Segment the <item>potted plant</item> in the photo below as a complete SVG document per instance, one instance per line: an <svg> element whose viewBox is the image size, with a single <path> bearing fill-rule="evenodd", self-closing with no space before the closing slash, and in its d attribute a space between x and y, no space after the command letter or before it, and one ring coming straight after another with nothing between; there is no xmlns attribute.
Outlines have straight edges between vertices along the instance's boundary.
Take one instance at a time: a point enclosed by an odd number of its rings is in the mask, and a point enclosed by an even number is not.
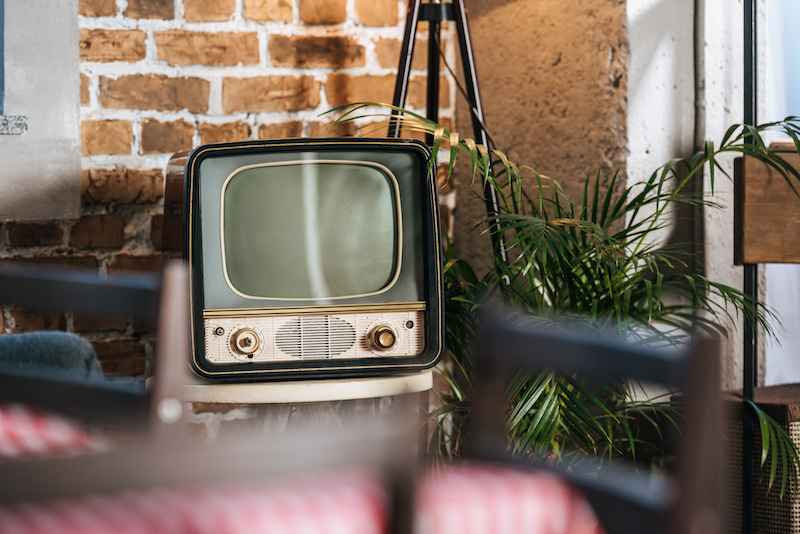
<svg viewBox="0 0 800 534"><path fill-rule="evenodd" d="M437 424L428 450L435 461L459 455L469 410L468 397L474 381L471 353L476 333L476 312L488 295L501 295L508 303L540 321L567 315L591 328L609 329L632 341L654 345L684 343L689 331L700 328L726 335L725 321L742 315L774 336L768 319L774 319L764 304L729 286L717 282L690 268L693 259L690 247L666 242L662 230L671 224L671 216L679 206L699 204L718 209L712 198L696 198L689 192L691 180L706 166L713 184L718 172L725 172L717 160L722 153L738 153L758 158L777 170L786 180L800 180L800 174L763 144L761 132L778 129L789 135L800 152L800 118L753 127L732 126L718 145L707 143L703 151L688 160L673 160L632 185L620 184L616 173L604 185L601 173L586 178L580 198L571 198L554 179L512 162L503 151L481 146L415 113L375 103L362 103L337 109L343 114L336 121L387 119L389 110L398 114L404 130L432 134L434 161L441 150L449 150L448 178L460 156L469 165L472 178L490 186L497 194L500 210L475 226L503 236L505 260L498 249L488 251L496 268L482 277L449 246L445 252L446 322L447 363L439 368L450 388L441 395L441 405L430 414ZM575 377L542 373L517 377L509 391L507 425L510 448L521 453L537 453L561 462L578 461L584 456L627 455L634 459L661 453L663 430L676 425L680 414L667 395L644 398L629 382L589 386ZM770 465L770 486L775 480L778 464L782 464L781 493L797 486L796 470L787 467L800 464L796 447L784 430L754 405L762 434L762 465ZM387 109L387 113L373 111L376 106Z"/></svg>

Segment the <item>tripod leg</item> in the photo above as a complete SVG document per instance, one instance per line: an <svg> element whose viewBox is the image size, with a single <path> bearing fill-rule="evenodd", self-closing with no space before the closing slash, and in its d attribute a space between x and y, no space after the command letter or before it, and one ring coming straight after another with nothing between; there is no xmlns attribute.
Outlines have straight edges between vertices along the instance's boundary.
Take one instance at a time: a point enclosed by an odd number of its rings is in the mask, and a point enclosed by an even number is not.
<svg viewBox="0 0 800 534"><path fill-rule="evenodd" d="M476 140L488 148L488 137L484 125L484 120L470 35L463 0L452 0L453 10L460 48L460 53L468 100L468 104L471 108L471 115L474 133ZM504 265L508 264L503 236L500 232L499 221L495 218L499 211L499 204L496 190L487 183L484 187L484 200L489 218L490 232L493 246L501 258Z"/></svg>
<svg viewBox="0 0 800 534"><path fill-rule="evenodd" d="M427 104L426 113L426 117L434 122L438 122L439 114L439 96L440 84L439 82L440 62L441 22L437 20L429 20L428 55L427 82L427 94L426 98ZM426 134L426 142L429 146L433 144L433 134Z"/></svg>
<svg viewBox="0 0 800 534"><path fill-rule="evenodd" d="M420 0L410 0L406 17L406 23L404 36L400 56L393 101L393 105L397 108L401 108L404 106L408 88L411 65L420 10ZM398 138L400 134L399 121L395 118L399 115L397 111L392 111L392 118L389 125L388 137Z"/></svg>

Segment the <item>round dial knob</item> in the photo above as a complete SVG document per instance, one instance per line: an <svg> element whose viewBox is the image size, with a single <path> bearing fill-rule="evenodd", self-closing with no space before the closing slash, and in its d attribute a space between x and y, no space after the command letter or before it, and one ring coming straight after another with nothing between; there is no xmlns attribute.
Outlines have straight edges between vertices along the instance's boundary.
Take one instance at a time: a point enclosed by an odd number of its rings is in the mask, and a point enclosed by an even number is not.
<svg viewBox="0 0 800 534"><path fill-rule="evenodd" d="M398 343L398 335L394 328L388 325L380 325L373 330L371 334L371 340L373 345L380 350L387 350L392 348Z"/></svg>
<svg viewBox="0 0 800 534"><path fill-rule="evenodd" d="M231 346L234 351L240 354L247 355L251 355L257 352L260 347L260 340L257 332L252 328L246 327L238 330L231 335Z"/></svg>

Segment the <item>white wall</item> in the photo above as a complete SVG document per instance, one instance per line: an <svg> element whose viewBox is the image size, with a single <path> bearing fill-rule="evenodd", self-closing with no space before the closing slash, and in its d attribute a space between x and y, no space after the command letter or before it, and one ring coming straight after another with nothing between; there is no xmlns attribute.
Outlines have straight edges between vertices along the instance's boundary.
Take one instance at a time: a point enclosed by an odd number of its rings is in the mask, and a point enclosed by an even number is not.
<svg viewBox="0 0 800 534"><path fill-rule="evenodd" d="M4 114L27 117L27 131L19 135L0 135L0 220L27 221L78 218L80 204L80 157L77 1L19 0L5 0L4 32L5 80Z"/></svg>
<svg viewBox="0 0 800 534"><path fill-rule="evenodd" d="M629 134L629 154L628 163L629 181L635 182L672 157L687 157L692 153L694 120L693 69L693 0L628 0L627 8L630 45L628 130ZM743 122L743 5L741 0L706 0L706 60L706 139L719 142L729 125ZM721 210L708 210L705 218L707 275L713 280L742 288L742 269L732 265L733 233L732 182L719 174L714 187L714 200L726 207ZM742 371L742 324L730 325L732 330L723 354L723 388L740 387ZM759 0L759 18L764 19L766 0ZM732 177L732 158L724 161ZM711 190L706 174L706 191ZM763 378L763 367L758 374Z"/></svg>

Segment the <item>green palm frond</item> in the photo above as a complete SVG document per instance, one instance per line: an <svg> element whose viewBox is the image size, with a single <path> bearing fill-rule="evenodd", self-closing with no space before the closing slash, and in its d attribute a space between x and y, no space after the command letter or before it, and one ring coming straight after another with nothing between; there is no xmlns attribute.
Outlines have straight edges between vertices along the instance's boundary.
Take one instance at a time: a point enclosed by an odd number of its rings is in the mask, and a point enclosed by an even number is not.
<svg viewBox="0 0 800 534"><path fill-rule="evenodd" d="M775 130L789 136L800 153L800 117L758 126L735 125L729 128L718 145L708 141L702 150L690 158L671 160L640 181L626 185L617 172L607 178L600 173L586 177L579 195L571 198L556 180L510 160L507 154L450 131L418 114L381 103L367 102L335 109L336 122L361 121L378 130L394 120L403 131L433 135L432 162L442 150L447 152L449 180L458 161L465 163L473 181L492 188L497 195L500 211L477 222L474 228L500 233L508 262L501 261L498 251L490 251L496 270L481 278L447 246L445 258L447 364L441 369L450 391L440 399L442 406L431 415L437 423L430 449L436 459L459 453L463 426L469 415L468 401L475 376L471 356L476 334L476 311L488 295L502 295L514 308L533 314L542 322L557 316L569 316L593 328L616 331L619 336L654 345L684 344L688 332L698 329L726 334L725 323L744 317L771 335L772 311L735 288L720 284L691 269L694 261L689 246L665 242L663 230L670 228L680 207L700 206L719 209L712 197L695 197L687 186L706 168L713 188L718 173L728 176L720 157L730 153L757 158L779 173L798 194L800 173L765 145L762 134ZM575 377L548 373L518 375L509 388L507 428L510 446L517 454L539 454L561 461L579 462L586 455L605 457L622 455L637 459L645 450L661 448L664 429L679 427L680 411L667 398L636 400L629 384L587 384ZM763 440L763 466L770 472L770 484L777 481L780 472L781 491L797 488L796 470L785 467L800 465L796 449L773 420L757 409ZM646 426L657 439L644 438Z"/></svg>

